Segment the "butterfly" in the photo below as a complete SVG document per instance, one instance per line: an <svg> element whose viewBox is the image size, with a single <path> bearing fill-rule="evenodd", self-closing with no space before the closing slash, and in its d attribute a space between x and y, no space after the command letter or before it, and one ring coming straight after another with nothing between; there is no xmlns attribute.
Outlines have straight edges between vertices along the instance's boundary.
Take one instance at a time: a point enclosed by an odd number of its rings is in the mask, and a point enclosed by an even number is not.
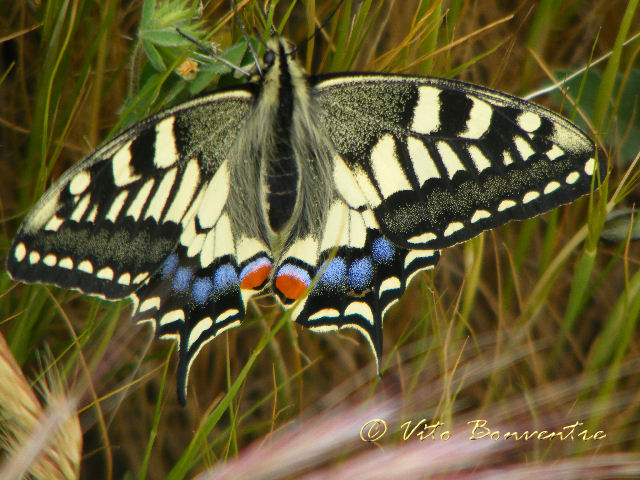
<svg viewBox="0 0 640 480"><path fill-rule="evenodd" d="M177 380L178 401L185 404L189 368L204 344L243 321L249 299L259 293L272 293L297 323L320 333L349 327L358 330L370 344L377 362L381 359L383 318L416 274L437 264L440 251L511 220L529 218L590 193L596 175L603 179L607 168L588 135L560 115L524 100L479 86L448 79L377 73L307 74L294 58L292 44L276 36L268 42L258 77L248 83L215 91L150 116L111 139L66 172L49 189L26 216L8 252L7 270L14 280L50 283L110 300L132 299L134 321L151 322L159 339L175 339L179 354Z"/></svg>

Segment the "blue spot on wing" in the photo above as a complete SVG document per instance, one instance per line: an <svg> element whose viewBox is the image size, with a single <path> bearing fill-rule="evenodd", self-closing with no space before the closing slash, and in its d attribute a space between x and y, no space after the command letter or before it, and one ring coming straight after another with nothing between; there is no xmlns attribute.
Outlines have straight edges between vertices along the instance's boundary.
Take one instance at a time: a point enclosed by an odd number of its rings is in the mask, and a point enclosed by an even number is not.
<svg viewBox="0 0 640 480"><path fill-rule="evenodd" d="M374 261L380 264L388 264L392 262L395 251L394 245L389 241L382 237L380 237L373 241L371 249L372 249L372 256Z"/></svg>
<svg viewBox="0 0 640 480"><path fill-rule="evenodd" d="M318 282L330 286L335 286L343 283L346 277L346 264L344 259L340 257L334 257L329 263L322 266L320 270L324 270Z"/></svg>
<svg viewBox="0 0 640 480"><path fill-rule="evenodd" d="M213 288L217 291L221 291L227 288L238 284L238 277L236 271L233 266L229 264L225 264L220 266L216 271L214 275L213 282Z"/></svg>
<svg viewBox="0 0 640 480"><path fill-rule="evenodd" d="M167 277L172 275L175 271L178 266L179 262L178 256L176 253L172 253L165 261L161 268L161 273L163 277Z"/></svg>
<svg viewBox="0 0 640 480"><path fill-rule="evenodd" d="M199 278L194 281L192 288L192 292L193 298L196 303L203 304L208 300L213 289L213 284L211 280L207 278Z"/></svg>
<svg viewBox="0 0 640 480"><path fill-rule="evenodd" d="M366 257L361 259L356 260L349 266L348 275L348 282L351 288L357 291L362 291L370 286L373 275L373 267L370 258Z"/></svg>
<svg viewBox="0 0 640 480"><path fill-rule="evenodd" d="M187 267L182 267L177 269L175 276L173 280L173 286L174 290L179 291L183 291L188 288L193 274L191 269Z"/></svg>

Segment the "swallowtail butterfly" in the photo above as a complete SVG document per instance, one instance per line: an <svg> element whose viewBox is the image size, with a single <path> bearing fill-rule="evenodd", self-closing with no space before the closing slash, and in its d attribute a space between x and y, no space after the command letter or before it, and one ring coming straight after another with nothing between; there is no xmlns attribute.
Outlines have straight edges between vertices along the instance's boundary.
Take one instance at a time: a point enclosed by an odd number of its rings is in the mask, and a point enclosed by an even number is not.
<svg viewBox="0 0 640 480"><path fill-rule="evenodd" d="M242 322L250 298L260 292L272 292L284 307L293 307L291 319L317 332L353 327L364 335L378 360L382 353L382 319L416 273L436 265L439 251L513 219L525 219L572 201L590 191L594 174L605 177L605 161L597 162L595 145L581 130L557 114L526 101L479 86L446 79L375 73L308 75L293 58L291 44L277 37L269 42L260 77L241 86L220 89L147 118L113 138L61 176L26 217L8 253L7 270L14 280L51 283L110 300L133 299L133 320L152 323L158 337L177 340L179 354L177 382L179 400L185 402L189 368L201 348L216 336Z"/></svg>

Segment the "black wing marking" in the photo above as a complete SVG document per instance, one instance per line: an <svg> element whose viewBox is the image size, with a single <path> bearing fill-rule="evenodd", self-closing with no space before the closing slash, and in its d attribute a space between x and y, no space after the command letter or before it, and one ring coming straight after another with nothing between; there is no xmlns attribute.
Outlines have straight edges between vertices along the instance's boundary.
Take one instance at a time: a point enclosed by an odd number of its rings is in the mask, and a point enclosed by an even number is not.
<svg viewBox="0 0 640 480"><path fill-rule="evenodd" d="M396 244L408 248L443 248L471 238L486 229L500 225L510 220L527 218L569 202L590 191L593 177L597 172L602 180L606 173L606 163L602 154L597 157L593 142L580 130L561 116L529 102L481 87L450 80L393 75L364 74L316 77L313 95L321 113L321 122L350 171L351 179L342 183L357 183L374 213L384 235Z"/></svg>
<svg viewBox="0 0 640 480"><path fill-rule="evenodd" d="M376 230L368 229L365 248L338 247L335 251L326 251L320 256L319 261L309 273L317 278L307 295L294 309L291 319L315 332L325 332L345 328L355 329L363 335L369 344L379 369L383 348L383 318L390 307L400 298L411 279L419 271L434 267L439 258L439 252L431 250L409 250L396 246Z"/></svg>
<svg viewBox="0 0 640 480"><path fill-rule="evenodd" d="M323 332L345 328L357 329L370 344L378 365L382 352L382 327L384 315L403 293L408 283L417 272L434 266L439 258L439 252L431 250L409 250L395 245L381 234L374 216L370 210L359 211L348 207L343 198L335 197L326 216L324 228L315 235L298 240L284 254L275 271L272 282L272 290L285 307L293 307L291 319L314 331ZM361 195L356 187L349 197L351 201Z"/></svg>
<svg viewBox="0 0 640 480"><path fill-rule="evenodd" d="M246 88L215 92L148 118L117 136L65 173L45 194L24 221L8 253L7 269L12 278L31 282L46 282L111 299L125 298L141 286L175 248L186 221L194 214L205 185L224 159L253 100L252 90L250 85Z"/></svg>

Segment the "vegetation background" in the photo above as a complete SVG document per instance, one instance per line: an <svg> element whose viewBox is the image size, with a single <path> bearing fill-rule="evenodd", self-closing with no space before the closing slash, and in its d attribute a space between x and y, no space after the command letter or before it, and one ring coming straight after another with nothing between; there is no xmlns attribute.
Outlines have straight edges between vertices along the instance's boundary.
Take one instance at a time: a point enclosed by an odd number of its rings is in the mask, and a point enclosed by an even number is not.
<svg viewBox="0 0 640 480"><path fill-rule="evenodd" d="M274 3L265 23L255 1L237 1L238 17L251 33L268 36L271 24L297 44L310 37L298 60L312 73L352 70L401 72L459 78L523 96L575 74L572 80L535 99L581 124L607 153L610 173L598 193L535 219L511 224L444 251L436 270L418 276L386 318L383 375L378 379L368 347L354 331L316 335L289 323L270 297L253 300L244 324L211 342L193 365L187 408L179 407L174 390L176 357L173 343L152 341L151 328L132 324L128 302L112 304L48 286L16 284L0 273L0 381L0 418L4 441L0 477L11 478L28 469L35 478L186 478L205 471L203 478L394 478L483 478L534 475L568 478L607 478L640 475L640 334L640 271L634 208L638 198L640 53L638 0L482 0L299 1ZM0 255L4 256L23 216L58 175L120 129L161 108L215 86L239 81L221 63L204 59L196 70L194 46L176 34L176 26L202 41L214 41L228 61L245 64L252 61L228 2L143 1L0 0ZM580 422L573 440L469 440L474 419L484 419L493 432L545 430L566 432L563 427ZM376 442L362 442L360 428L372 418L385 419L389 430ZM443 423L431 439L420 420ZM590 436L602 429L607 437L585 441L576 435L585 428Z"/></svg>

